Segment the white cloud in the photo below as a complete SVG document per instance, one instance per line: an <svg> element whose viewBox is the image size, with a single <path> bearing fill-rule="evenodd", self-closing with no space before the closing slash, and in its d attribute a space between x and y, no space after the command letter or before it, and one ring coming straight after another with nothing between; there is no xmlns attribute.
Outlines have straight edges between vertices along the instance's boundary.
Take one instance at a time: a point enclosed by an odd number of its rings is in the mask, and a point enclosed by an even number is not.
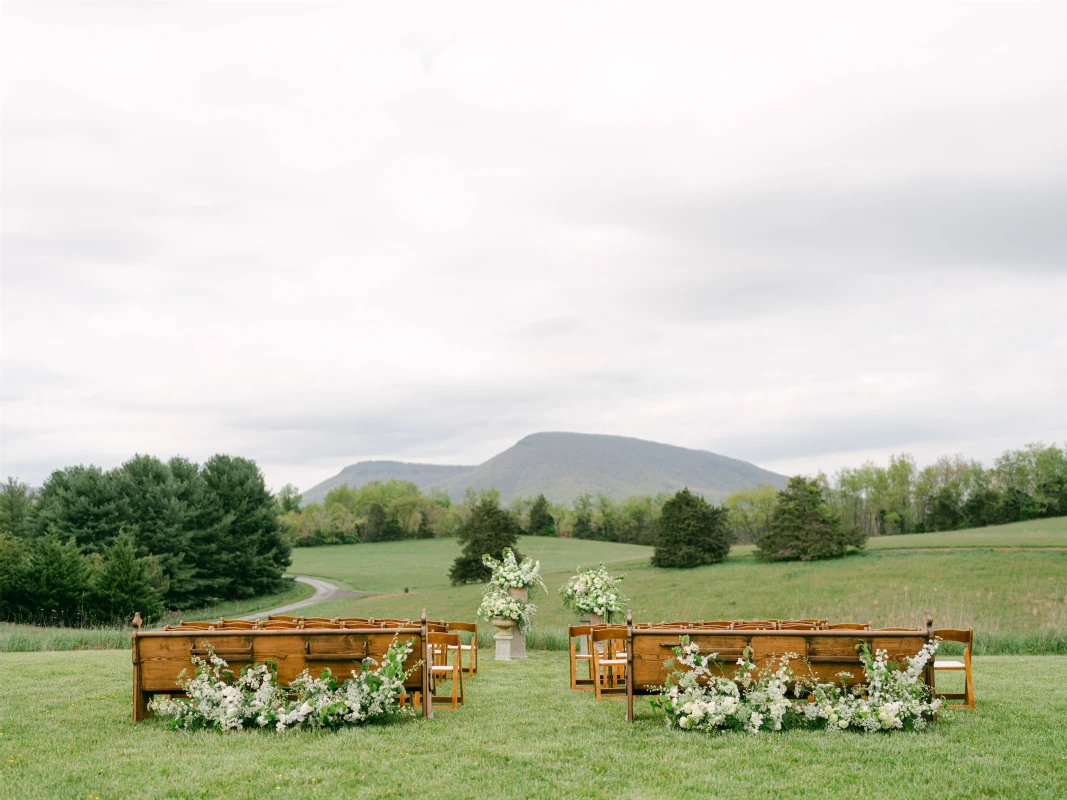
<svg viewBox="0 0 1067 800"><path fill-rule="evenodd" d="M475 464L533 430L559 429L631 435L717 451L780 469L814 471L902 450L990 457L1006 445L1065 438L1067 249L1060 217L1067 192L1067 59L1057 37L1067 16L1058 5L777 6L678 5L653 15L625 5L427 5L421 13L353 5L209 4L50 8L7 4L3 29L2 472L39 484L51 469L84 460L113 466L136 451L204 457L220 450L259 459L271 484L311 484L355 459L379 457Z"/></svg>

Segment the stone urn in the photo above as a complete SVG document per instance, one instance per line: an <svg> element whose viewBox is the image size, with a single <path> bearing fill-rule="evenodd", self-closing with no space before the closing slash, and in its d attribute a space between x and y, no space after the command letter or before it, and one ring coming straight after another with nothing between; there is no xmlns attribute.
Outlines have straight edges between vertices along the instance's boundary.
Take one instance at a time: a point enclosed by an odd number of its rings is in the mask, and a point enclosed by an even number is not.
<svg viewBox="0 0 1067 800"><path fill-rule="evenodd" d="M494 616L491 621L492 625L498 629L498 633L494 636L495 646L495 660L512 660L515 637L518 632L516 620L506 617Z"/></svg>
<svg viewBox="0 0 1067 800"><path fill-rule="evenodd" d="M512 635L510 655L510 659L527 659L526 646L526 639L525 634L520 631L516 625ZM524 603L529 603L529 591L528 587L509 587L508 592L509 596Z"/></svg>

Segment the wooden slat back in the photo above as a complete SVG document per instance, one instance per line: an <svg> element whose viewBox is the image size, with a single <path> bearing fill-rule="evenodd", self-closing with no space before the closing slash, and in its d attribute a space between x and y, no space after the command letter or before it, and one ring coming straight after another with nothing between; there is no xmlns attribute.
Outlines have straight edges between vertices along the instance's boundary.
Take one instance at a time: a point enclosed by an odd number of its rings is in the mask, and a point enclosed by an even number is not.
<svg viewBox="0 0 1067 800"><path fill-rule="evenodd" d="M973 629L962 630L948 629L939 629L934 632L936 636L945 641L959 642L967 645L971 645L973 640Z"/></svg>

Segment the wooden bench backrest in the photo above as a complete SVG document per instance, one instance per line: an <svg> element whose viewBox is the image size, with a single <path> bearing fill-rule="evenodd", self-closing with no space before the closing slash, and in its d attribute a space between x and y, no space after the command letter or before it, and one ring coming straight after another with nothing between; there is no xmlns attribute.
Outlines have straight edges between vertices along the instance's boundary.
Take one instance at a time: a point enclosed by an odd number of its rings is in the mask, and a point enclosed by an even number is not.
<svg viewBox="0 0 1067 800"><path fill-rule="evenodd" d="M142 632L138 615L133 636L135 720L146 717L147 697L153 694L181 694L176 681L183 670L191 677L195 671L192 656L207 657L209 644L218 656L226 660L234 674L248 664L272 661L276 664L279 684L290 684L306 667L316 678L326 667L341 681L362 669L363 658L371 657L380 662L394 640L401 642L411 641L413 646L405 665L410 672L403 685L410 690L425 692L427 673L425 669L427 629L426 620L389 627L343 627L329 620L315 621L309 626L300 618L272 619L259 628L232 628L225 626L206 629L195 627Z"/></svg>
<svg viewBox="0 0 1067 800"><path fill-rule="evenodd" d="M658 628L641 628L633 625L630 634L632 641L632 675L634 691L639 694L656 691L663 686L669 671L665 664L679 644L679 635L686 635L701 648L702 653L718 652L724 673L732 676L737 668L737 661L748 647L752 650L751 660L759 667L774 664L786 653L798 654L791 666L798 677L837 683L841 672L851 673L848 683L862 682L864 673L856 646L865 641L871 651L886 650L890 660L902 664L905 658L915 656L929 640L933 632L876 630L868 631L808 629L777 630L735 628L731 630Z"/></svg>

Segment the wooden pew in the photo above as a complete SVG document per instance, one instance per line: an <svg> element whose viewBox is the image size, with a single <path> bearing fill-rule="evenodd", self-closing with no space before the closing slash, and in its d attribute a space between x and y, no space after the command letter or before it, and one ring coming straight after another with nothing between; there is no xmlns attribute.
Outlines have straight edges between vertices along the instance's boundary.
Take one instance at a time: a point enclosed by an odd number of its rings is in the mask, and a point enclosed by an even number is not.
<svg viewBox="0 0 1067 800"><path fill-rule="evenodd" d="M271 627L229 628L224 625L205 629L194 626L144 632L139 613L134 616L132 642L133 678L133 720L137 722L149 717L148 701L155 694L182 695L176 679L184 669L190 678L196 673L191 656L207 657L206 643L210 643L217 655L226 661L236 675L243 666L270 660L276 663L278 684L289 685L306 667L316 678L327 666L340 681L362 667L362 660L369 656L380 662L394 639L402 643L413 639L413 649L404 667L413 671L404 682L405 690L421 693L423 717L432 718L433 710L430 704L426 613L424 609L419 622L400 622L393 626L307 627L302 620L284 628L285 620L271 620Z"/></svg>
<svg viewBox="0 0 1067 800"><path fill-rule="evenodd" d="M813 629L807 630L753 629L687 628L633 625L632 613L627 611L627 665L626 674L627 720L633 721L633 696L658 694L670 673L665 663L673 654L673 648L679 646L679 635L686 635L706 653L719 652L725 672L729 675L737 671L737 661L748 646L752 648L751 660L759 669L776 661L786 653L797 653L799 657L790 664L799 677L813 678L821 682L839 682L838 672L851 672L850 684L862 682L865 675L855 646L865 641L872 653L879 649L888 651L889 660L903 663L904 657L913 657L934 638L932 616L926 614L925 629L901 630L865 630ZM924 671L924 681L934 689L934 662L931 658Z"/></svg>

